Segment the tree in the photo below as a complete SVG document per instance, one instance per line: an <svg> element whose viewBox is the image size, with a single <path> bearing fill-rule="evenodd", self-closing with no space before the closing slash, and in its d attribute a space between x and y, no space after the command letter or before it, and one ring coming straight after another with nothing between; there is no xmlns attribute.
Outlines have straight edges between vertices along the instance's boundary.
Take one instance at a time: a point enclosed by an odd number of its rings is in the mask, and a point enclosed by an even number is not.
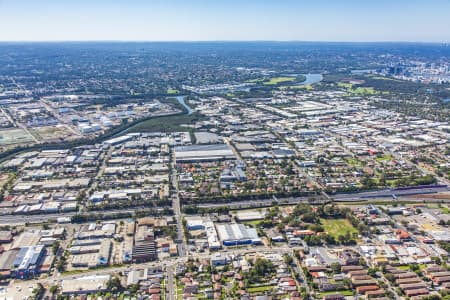
<svg viewBox="0 0 450 300"><path fill-rule="evenodd" d="M120 280L117 276L113 276L107 283L106 285L108 290L113 292L117 292L122 290L123 288Z"/></svg>
<svg viewBox="0 0 450 300"><path fill-rule="evenodd" d="M337 262L333 262L330 266L332 270L335 274L337 274L341 272L341 265Z"/></svg>
<svg viewBox="0 0 450 300"><path fill-rule="evenodd" d="M291 265L293 262L293 258L288 254L284 254L284 261L287 265Z"/></svg>
<svg viewBox="0 0 450 300"><path fill-rule="evenodd" d="M52 285L54 286L51 286L49 290L52 295L56 294L58 290L59 287L56 285Z"/></svg>
<svg viewBox="0 0 450 300"><path fill-rule="evenodd" d="M329 245L334 245L336 244L336 240L335 240L334 236L333 236L329 234L324 234L320 236L322 237L322 239Z"/></svg>
<svg viewBox="0 0 450 300"><path fill-rule="evenodd" d="M60 246L60 245L59 241L55 241L52 245L52 252L55 256L56 255Z"/></svg>

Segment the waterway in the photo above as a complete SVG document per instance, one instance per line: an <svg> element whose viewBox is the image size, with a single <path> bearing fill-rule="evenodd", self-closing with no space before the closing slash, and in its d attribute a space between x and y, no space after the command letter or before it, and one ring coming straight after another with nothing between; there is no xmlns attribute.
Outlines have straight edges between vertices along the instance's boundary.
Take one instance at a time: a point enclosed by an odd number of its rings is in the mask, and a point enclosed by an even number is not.
<svg viewBox="0 0 450 300"><path fill-rule="evenodd" d="M323 80L323 76L320 74L303 74L301 75L305 76L306 80L300 83L300 85L305 85L314 84L319 82Z"/></svg>
<svg viewBox="0 0 450 300"><path fill-rule="evenodd" d="M185 102L185 100L186 96L176 96L175 99L187 110L187 114L190 115L191 115L193 111L192 110Z"/></svg>
<svg viewBox="0 0 450 300"><path fill-rule="evenodd" d="M308 73L310 74L283 74L280 76L296 77L300 75L304 76L306 81L295 83L297 85L308 85L317 83L323 80L323 78L322 74L312 74ZM294 84L294 83L295 82L291 83Z"/></svg>

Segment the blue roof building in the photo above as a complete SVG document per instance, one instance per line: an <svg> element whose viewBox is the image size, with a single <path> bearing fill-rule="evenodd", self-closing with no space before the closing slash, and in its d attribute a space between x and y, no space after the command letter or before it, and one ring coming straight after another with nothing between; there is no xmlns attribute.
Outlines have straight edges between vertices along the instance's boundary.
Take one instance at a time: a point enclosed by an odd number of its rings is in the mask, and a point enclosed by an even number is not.
<svg viewBox="0 0 450 300"><path fill-rule="evenodd" d="M21 279L26 279L34 276L38 274L39 270L39 266L45 254L45 249L43 245L36 246L22 247L16 257L13 263L13 267L12 276Z"/></svg>

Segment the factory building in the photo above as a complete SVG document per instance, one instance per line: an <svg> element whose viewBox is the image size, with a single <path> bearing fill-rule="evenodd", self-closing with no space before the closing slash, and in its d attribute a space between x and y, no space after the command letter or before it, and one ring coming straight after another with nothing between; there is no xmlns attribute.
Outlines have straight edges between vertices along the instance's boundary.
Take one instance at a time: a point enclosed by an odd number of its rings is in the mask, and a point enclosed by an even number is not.
<svg viewBox="0 0 450 300"><path fill-rule="evenodd" d="M175 154L177 163L184 162L191 162L214 161L232 159L236 159L236 158L231 148L226 144L214 144L210 145L203 145L181 146L175 147Z"/></svg>
<svg viewBox="0 0 450 300"><path fill-rule="evenodd" d="M260 244L261 240L258 236L256 229L247 227L242 224L221 224L217 226L217 230L219 237L222 242L224 246L233 246L255 244Z"/></svg>

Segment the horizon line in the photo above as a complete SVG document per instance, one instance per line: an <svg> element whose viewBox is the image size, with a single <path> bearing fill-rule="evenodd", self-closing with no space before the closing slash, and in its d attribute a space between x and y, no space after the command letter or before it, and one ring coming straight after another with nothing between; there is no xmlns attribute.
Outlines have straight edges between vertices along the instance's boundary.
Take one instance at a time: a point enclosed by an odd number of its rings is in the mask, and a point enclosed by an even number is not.
<svg viewBox="0 0 450 300"><path fill-rule="evenodd" d="M354 41L344 40L340 41L324 40L269 40L271 39L263 40L194 40L123 40L119 39L103 40L102 39L96 40L91 40L0 40L0 43L96 43L108 42L111 43L220 43L238 43L236 42L249 43L267 42L278 43L349 43L356 43L365 44L376 43L419 44L449 44L450 41L413 41L391 40L381 41L383 40L365 41Z"/></svg>

